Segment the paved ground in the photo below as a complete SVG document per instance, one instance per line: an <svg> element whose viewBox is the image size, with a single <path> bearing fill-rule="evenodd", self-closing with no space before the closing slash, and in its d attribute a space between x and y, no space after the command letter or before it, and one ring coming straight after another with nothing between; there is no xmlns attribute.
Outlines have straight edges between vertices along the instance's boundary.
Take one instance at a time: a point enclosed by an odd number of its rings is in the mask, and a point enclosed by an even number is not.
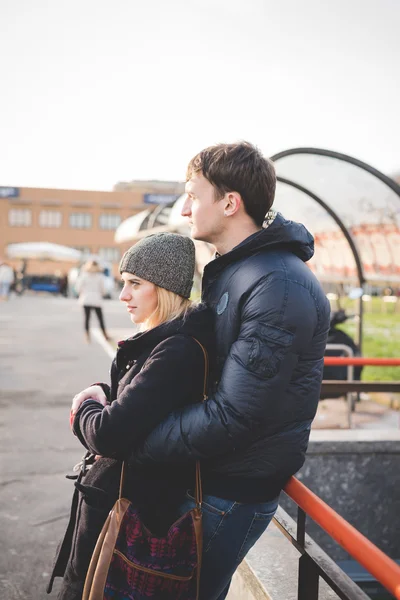
<svg viewBox="0 0 400 600"><path fill-rule="evenodd" d="M33 600L56 599L59 584L56 583L52 594L47 597L45 590L56 546L65 528L74 484L64 476L82 456L81 447L70 432L68 420L72 395L94 381L108 380L110 361L104 347L95 340L87 345L83 338L81 309L75 300L55 297L29 295L21 297L14 297L7 303L0 303L0 582L0 600ZM399 414L371 403L357 407L356 427L399 427ZM128 316L117 301L105 301L105 318L107 327L116 340L126 337L132 329ZM341 427L345 425L345 403L341 401L324 401L321 405L315 423L315 427Z"/></svg>
<svg viewBox="0 0 400 600"><path fill-rule="evenodd" d="M351 415L352 425L352 429L380 429L384 430L393 429L400 429L400 411L390 410L387 405L379 404L371 399L367 394L363 394L363 399L356 403L355 410ZM328 399L320 402L318 408L317 414L312 426L313 430L325 429L348 429L348 410L346 401L343 399ZM375 395L371 394L371 398Z"/></svg>
<svg viewBox="0 0 400 600"><path fill-rule="evenodd" d="M102 347L97 343L86 344L83 337L81 309L74 300L44 296L23 296L0 304L0 573L0 600L40 600L46 598L56 598L58 585L49 597L44 591L56 547L66 524L74 484L64 476L82 456L82 449L70 431L68 419L72 396L93 381L108 380L110 360ZM105 320L111 332L129 332L131 320L117 301L105 301Z"/></svg>

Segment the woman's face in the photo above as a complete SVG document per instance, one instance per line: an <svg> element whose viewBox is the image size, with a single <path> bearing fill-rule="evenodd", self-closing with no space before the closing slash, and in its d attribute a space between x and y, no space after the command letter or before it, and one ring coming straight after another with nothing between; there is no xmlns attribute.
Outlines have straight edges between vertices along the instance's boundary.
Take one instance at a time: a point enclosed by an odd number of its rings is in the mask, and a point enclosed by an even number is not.
<svg viewBox="0 0 400 600"><path fill-rule="evenodd" d="M137 324L145 322L157 308L158 302L156 287L154 284L124 271L121 276L124 286L119 296L120 300L125 303L131 318L132 322Z"/></svg>

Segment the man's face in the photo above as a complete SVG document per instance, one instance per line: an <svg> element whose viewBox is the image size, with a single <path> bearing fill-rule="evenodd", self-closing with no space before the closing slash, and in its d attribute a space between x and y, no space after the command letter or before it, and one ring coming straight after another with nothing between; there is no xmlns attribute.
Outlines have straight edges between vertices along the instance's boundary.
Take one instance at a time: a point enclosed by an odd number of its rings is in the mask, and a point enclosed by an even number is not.
<svg viewBox="0 0 400 600"><path fill-rule="evenodd" d="M215 193L214 188L210 182L201 174L194 174L186 184L185 189L187 196L181 212L182 216L188 217L191 230L191 238L201 240L216 245L224 229L224 200L215 200Z"/></svg>

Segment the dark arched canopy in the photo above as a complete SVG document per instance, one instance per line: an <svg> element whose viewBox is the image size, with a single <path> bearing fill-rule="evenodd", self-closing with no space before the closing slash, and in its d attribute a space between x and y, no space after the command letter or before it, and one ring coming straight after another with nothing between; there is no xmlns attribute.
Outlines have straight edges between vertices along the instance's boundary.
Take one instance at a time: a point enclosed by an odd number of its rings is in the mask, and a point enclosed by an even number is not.
<svg viewBox="0 0 400 600"><path fill-rule="evenodd" d="M316 148L295 148L278 153L271 157L275 164L278 178L277 192L274 207L288 218L303 222L314 235L316 247L315 257L310 266L322 280L359 283L360 288L366 280L371 283L400 282L400 186L389 177L362 161L340 153ZM360 313L362 316L362 303L360 299ZM360 319L360 339L362 325Z"/></svg>

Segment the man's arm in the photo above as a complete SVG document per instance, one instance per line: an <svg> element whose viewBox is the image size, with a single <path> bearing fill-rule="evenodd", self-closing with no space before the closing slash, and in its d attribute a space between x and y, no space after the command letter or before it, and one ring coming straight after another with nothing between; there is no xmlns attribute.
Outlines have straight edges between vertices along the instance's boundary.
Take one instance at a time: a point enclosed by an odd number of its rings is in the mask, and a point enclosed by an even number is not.
<svg viewBox="0 0 400 600"><path fill-rule="evenodd" d="M133 463L145 464L151 462L182 462L213 457L244 447L259 436L278 412L282 410L280 399L289 383L297 363L300 346L307 347L316 329L318 318L315 304L308 291L302 286L294 282L266 277L257 284L243 306L240 332L228 355L216 393L203 404L191 405L172 413L152 432L132 459Z"/></svg>

